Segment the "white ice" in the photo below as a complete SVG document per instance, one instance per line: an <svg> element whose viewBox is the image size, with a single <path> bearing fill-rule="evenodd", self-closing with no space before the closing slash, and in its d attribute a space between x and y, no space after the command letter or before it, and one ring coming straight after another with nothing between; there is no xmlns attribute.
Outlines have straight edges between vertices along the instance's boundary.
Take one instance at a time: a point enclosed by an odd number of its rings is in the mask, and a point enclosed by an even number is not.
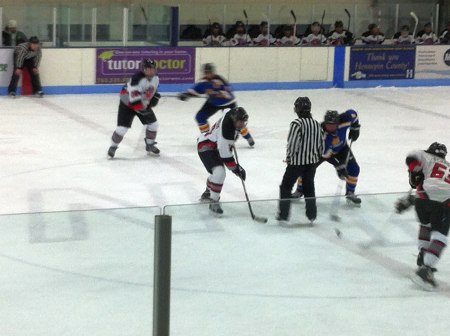
<svg viewBox="0 0 450 336"><path fill-rule="evenodd" d="M225 213L223 218L211 218L205 205L171 206L165 210L174 220L172 279L171 335L428 335L447 335L450 324L441 314L447 310L450 296L450 263L446 251L438 266L437 279L441 288L435 293L424 292L412 285L409 277L415 269L417 223L412 209L401 216L393 213L393 203L409 189L404 159L407 152L439 141L449 145L449 87L433 88L382 88L366 90L314 90L237 92L238 102L250 113L249 128L257 143L251 150L243 139L238 142L237 148L242 166L247 170L247 189L252 200L276 199L284 168L285 143L290 121L294 118L293 103L298 96L309 96L313 104L313 116L321 121L326 109L357 109L361 123L361 136L352 148L361 167L357 192L362 194L363 206L353 210L340 201L341 222L332 222L329 217L333 197L320 198L318 219L314 227L281 227L275 222L276 200L253 202L255 213L270 218L265 226L249 220L248 208L244 198L241 182L232 174L228 174L222 194ZM153 251L153 218L161 206L196 203L205 186L207 174L196 154L197 128L193 117L204 100L195 99L185 102L165 97L155 110L160 124L158 139L161 157L150 157L145 154L142 127L137 119L118 150L114 160L106 160L106 154L117 117L118 95L61 95L36 98L0 99L0 268L0 335L150 335L152 331ZM323 164L315 175L317 196L334 196L339 182L331 165ZM295 202L292 209L294 223L304 223L303 202ZM343 233L342 239L336 238L335 227Z"/></svg>

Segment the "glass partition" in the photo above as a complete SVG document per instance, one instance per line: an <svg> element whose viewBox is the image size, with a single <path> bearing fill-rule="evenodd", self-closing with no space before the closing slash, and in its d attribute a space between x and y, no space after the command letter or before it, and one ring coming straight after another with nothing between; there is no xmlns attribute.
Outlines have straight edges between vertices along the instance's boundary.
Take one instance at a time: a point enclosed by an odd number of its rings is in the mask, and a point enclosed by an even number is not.
<svg viewBox="0 0 450 336"><path fill-rule="evenodd" d="M400 329L403 333L427 334L430 325L421 324L424 303L430 310L429 315L437 314L447 307L446 294L431 296L416 288L408 278L415 270L417 250L415 244L418 228L413 207L401 214L394 213L394 202L406 194L378 194L374 195L362 195L362 206L357 208L347 205L344 198L325 197L317 199L318 217L311 227L304 216L304 200L292 202L291 221L281 225L275 219L278 201L272 200L251 202L255 215L269 218L266 225L251 220L247 202L223 203L223 215L219 218L212 216L206 204L165 207L164 213L173 216L172 254L171 335L276 335L280 336L303 335L350 335L373 334L396 335ZM450 323L442 321L432 326L436 334L445 334ZM436 277L445 282L449 272L445 262Z"/></svg>
<svg viewBox="0 0 450 336"><path fill-rule="evenodd" d="M153 240L154 216L160 214L159 207L141 208L5 215L0 216L1 240L0 249L2 296L0 311L2 318L0 329L2 335L151 335L152 327L153 267Z"/></svg>
<svg viewBox="0 0 450 336"><path fill-rule="evenodd" d="M323 27L325 34L334 28L335 20L342 20L345 28L349 28L357 38L367 30L368 25L372 23L378 24L389 40L404 24L410 25L412 31L415 23L409 12L415 12L419 18L419 30L426 22L431 22L436 33L444 29L448 18L448 5L438 1L424 2L399 1L387 2L374 1L365 3L349 1L343 3L304 1L300 3L253 3L211 4L205 5L201 4L183 3L179 5L179 44L184 45L201 45L202 38L209 30L211 23L218 22L222 27L223 32L229 36L236 21L242 21L246 24L249 35L255 38L259 33L259 24L263 21L268 21L271 33L278 36L283 30L283 26L296 24L296 35L303 35L313 21L323 22ZM14 1L5 1L2 7L2 20L4 25L11 19L18 21L18 28L28 36L36 35L44 42L44 46L70 47L91 46L168 46L170 41L172 16L171 7L145 0L143 1L117 2L92 1L88 2L67 1L61 2L43 2L23 1L27 4L19 7Z"/></svg>

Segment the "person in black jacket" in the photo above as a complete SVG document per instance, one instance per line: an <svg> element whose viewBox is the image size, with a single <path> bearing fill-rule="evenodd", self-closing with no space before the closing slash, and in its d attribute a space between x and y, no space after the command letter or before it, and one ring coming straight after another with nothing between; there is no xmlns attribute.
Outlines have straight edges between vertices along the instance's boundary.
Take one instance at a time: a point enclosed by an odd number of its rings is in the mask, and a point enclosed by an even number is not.
<svg viewBox="0 0 450 336"><path fill-rule="evenodd" d="M320 160L322 152L322 131L320 123L311 116L311 100L307 97L298 97L294 104L294 112L297 114L298 118L291 122L288 138L286 157L287 166L280 186L280 197L278 214L276 219L282 222L289 220L291 191L298 177L303 176L303 189L305 197L306 211L307 218L312 222L316 219L317 213L314 181L317 165Z"/></svg>

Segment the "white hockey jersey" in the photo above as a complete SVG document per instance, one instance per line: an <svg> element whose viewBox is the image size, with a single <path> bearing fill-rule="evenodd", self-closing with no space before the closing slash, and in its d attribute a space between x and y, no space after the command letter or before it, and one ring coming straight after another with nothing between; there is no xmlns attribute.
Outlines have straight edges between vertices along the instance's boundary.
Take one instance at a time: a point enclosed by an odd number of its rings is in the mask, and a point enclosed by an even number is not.
<svg viewBox="0 0 450 336"><path fill-rule="evenodd" d="M261 46L268 46L275 43L276 41L276 39L270 34L262 35L264 34L260 34L255 38L253 40L254 45Z"/></svg>
<svg viewBox="0 0 450 336"><path fill-rule="evenodd" d="M209 132L203 133L199 136L197 141L198 145L198 152L202 152L210 150L217 150L221 159L227 168L233 170L236 166L232 150L235 142L239 135L239 130L236 129L230 115L229 110L212 126Z"/></svg>
<svg viewBox="0 0 450 336"><path fill-rule="evenodd" d="M203 39L203 46L207 46L214 47L223 46L226 41L226 40L225 36L221 35L213 36L215 35L209 35Z"/></svg>
<svg viewBox="0 0 450 336"><path fill-rule="evenodd" d="M307 36L303 37L302 42L302 44L310 45L314 46L315 45L320 45L325 44L327 40L324 34L312 34L312 33Z"/></svg>
<svg viewBox="0 0 450 336"><path fill-rule="evenodd" d="M408 158L414 160L409 165L409 171L422 172L424 176L423 189L431 200L442 202L450 199L450 163L444 159L432 154L430 154L422 150L417 150L408 154ZM419 198L420 194L418 194Z"/></svg>
<svg viewBox="0 0 450 336"><path fill-rule="evenodd" d="M150 79L148 79L142 71L141 71L132 76L132 77L122 88L120 94L120 98L123 103L137 112L141 111L146 109L157 90L159 85L159 77L155 76Z"/></svg>

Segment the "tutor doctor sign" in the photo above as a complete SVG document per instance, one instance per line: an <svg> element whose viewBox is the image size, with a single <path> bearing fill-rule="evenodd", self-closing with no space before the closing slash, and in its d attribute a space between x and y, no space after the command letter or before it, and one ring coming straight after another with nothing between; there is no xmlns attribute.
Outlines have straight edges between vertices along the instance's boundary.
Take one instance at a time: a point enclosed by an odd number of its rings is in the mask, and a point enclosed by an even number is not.
<svg viewBox="0 0 450 336"><path fill-rule="evenodd" d="M156 62L158 75L162 84L194 83L195 67L195 48L187 48L177 47L175 48L100 48L96 50L96 84L115 84L126 83L132 75L141 69L141 63L143 59L150 58Z"/></svg>

